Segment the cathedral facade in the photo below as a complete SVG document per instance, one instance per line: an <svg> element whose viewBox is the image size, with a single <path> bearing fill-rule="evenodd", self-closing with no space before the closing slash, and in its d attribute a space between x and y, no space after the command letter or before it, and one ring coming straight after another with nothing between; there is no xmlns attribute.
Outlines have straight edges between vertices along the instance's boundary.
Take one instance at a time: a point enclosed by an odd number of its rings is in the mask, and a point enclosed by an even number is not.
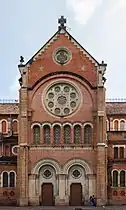
<svg viewBox="0 0 126 210"><path fill-rule="evenodd" d="M89 205L89 196L95 195L98 206L119 203L126 203L125 196L125 156L126 108L126 103L112 102L106 102L105 95L105 78L104 76L107 66L104 62L98 63L68 32L65 25L66 21L63 16L59 20L59 25L58 30L42 48L25 64L22 55L18 67L21 75L20 81L19 100L19 104L17 101L8 103L7 101L1 102L0 106L1 152L0 162L1 174L0 203L9 205L16 204L20 206L35 205L49 206L58 205L69 205L74 206Z"/></svg>

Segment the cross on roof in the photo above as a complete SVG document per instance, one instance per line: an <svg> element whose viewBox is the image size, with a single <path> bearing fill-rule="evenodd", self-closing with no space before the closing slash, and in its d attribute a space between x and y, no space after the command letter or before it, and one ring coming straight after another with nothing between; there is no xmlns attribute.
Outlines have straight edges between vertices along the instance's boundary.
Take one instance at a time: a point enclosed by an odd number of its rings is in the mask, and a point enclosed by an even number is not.
<svg viewBox="0 0 126 210"><path fill-rule="evenodd" d="M66 25L65 27L66 22L66 18L63 17L65 16L61 16L58 20L59 25L60 23L59 29L66 29Z"/></svg>

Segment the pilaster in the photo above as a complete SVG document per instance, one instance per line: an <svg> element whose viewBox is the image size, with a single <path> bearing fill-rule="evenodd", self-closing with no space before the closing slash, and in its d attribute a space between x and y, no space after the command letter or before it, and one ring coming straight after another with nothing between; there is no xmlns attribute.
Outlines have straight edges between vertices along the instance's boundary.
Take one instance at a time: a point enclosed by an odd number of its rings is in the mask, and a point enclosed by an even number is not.
<svg viewBox="0 0 126 210"><path fill-rule="evenodd" d="M59 194L60 195L56 196L55 201L55 205L68 205L69 203L69 199L67 195L66 194L66 175L64 174L59 174L58 177L59 181L58 179L59 183Z"/></svg>

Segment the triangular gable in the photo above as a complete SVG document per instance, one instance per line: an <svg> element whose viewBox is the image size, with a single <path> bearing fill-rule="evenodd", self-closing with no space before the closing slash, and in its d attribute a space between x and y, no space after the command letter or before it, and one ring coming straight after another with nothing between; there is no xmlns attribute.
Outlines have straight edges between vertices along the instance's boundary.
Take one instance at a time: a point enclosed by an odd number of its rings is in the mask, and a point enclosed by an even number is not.
<svg viewBox="0 0 126 210"><path fill-rule="evenodd" d="M81 50L79 51L82 51L84 55L90 59L88 60L91 60L95 65L96 66L101 65L97 62L99 61L96 61L94 57L89 54L73 37L69 32L68 34L68 31L64 29L61 29L59 30L46 42L44 46L37 51L32 57L30 60L29 59L25 65L27 67L34 61L43 53L44 53L45 50L48 49L48 48L54 41L58 39L58 37L62 30L62 33L64 33L64 35L68 37L75 46Z"/></svg>

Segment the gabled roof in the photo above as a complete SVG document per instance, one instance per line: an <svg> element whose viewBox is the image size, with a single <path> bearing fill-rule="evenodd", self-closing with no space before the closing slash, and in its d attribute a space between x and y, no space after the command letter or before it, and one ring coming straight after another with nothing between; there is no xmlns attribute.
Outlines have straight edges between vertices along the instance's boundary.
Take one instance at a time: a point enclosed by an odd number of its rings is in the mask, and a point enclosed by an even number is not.
<svg viewBox="0 0 126 210"><path fill-rule="evenodd" d="M83 48L81 44L77 42L77 40L65 29L59 29L45 44L45 45L38 50L32 57L33 58L29 59L25 65L25 66L29 66L35 59L36 61L36 58L44 52L51 44L53 42L57 39L58 39L58 37L60 33L64 33L66 37L67 35L70 41L71 40L72 43L77 46L78 49L79 47L81 52L82 50L83 54L85 54L96 66L100 65L96 59L91 55L90 56L89 52L87 52L85 48Z"/></svg>

